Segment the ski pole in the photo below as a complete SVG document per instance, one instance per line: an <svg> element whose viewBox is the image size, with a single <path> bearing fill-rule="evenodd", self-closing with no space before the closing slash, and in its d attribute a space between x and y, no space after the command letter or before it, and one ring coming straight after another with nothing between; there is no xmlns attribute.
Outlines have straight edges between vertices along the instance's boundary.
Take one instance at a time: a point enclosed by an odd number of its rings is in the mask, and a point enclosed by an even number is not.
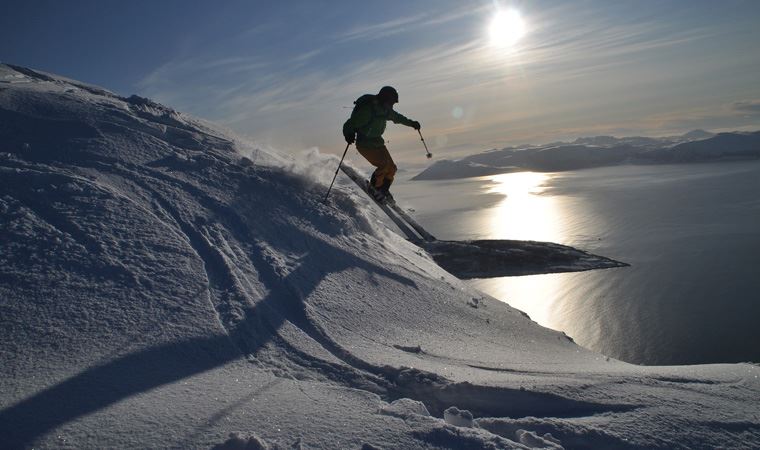
<svg viewBox="0 0 760 450"><path fill-rule="evenodd" d="M420 136L422 142L425 148L427 158L429 159L432 158L432 154L429 151L425 141L422 135L420 130L419 129L417 130Z"/></svg>
<svg viewBox="0 0 760 450"><path fill-rule="evenodd" d="M348 149L351 144L349 143L348 143L339 163L339 164L329 188L323 201L325 204L327 200L332 187L334 183L343 161L347 153Z"/></svg>

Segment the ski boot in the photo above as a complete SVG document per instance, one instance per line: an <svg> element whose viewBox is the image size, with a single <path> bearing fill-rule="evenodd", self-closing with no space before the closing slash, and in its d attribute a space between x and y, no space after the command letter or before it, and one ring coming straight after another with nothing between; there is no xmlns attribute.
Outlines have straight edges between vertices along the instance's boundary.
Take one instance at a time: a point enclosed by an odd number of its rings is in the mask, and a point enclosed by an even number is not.
<svg viewBox="0 0 760 450"><path fill-rule="evenodd" d="M383 204L385 203L386 195L381 189L375 188L371 181L367 185L367 192L373 199L379 203Z"/></svg>
<svg viewBox="0 0 760 450"><path fill-rule="evenodd" d="M395 200L389 190L391 184L390 180L386 179L383 184L378 190L382 193L383 197L383 203L389 205L395 205Z"/></svg>

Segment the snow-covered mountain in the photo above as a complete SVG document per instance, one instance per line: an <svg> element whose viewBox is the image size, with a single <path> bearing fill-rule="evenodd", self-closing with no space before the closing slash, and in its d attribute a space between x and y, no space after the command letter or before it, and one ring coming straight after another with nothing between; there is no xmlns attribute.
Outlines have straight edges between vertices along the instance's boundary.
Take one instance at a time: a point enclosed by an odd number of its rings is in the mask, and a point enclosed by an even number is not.
<svg viewBox="0 0 760 450"><path fill-rule="evenodd" d="M565 334L540 327L519 311L486 296L445 272L425 253L390 230L354 185L340 178L328 204L321 201L338 159L311 152L296 159L265 151L218 128L141 97L123 98L96 87L18 67L0 65L0 428L0 448L20 448L421 448L747 448L760 446L760 367L750 364L668 367L641 367L615 361L577 346Z"/></svg>
<svg viewBox="0 0 760 450"><path fill-rule="evenodd" d="M576 139L573 143L554 143L542 146L512 147L480 153L457 160L440 160L412 178L416 180L447 179L462 178L528 170L542 172L564 171L622 164L665 164L760 158L760 132L739 132L714 134L701 130L695 130L681 136L661 138L600 136Z"/></svg>

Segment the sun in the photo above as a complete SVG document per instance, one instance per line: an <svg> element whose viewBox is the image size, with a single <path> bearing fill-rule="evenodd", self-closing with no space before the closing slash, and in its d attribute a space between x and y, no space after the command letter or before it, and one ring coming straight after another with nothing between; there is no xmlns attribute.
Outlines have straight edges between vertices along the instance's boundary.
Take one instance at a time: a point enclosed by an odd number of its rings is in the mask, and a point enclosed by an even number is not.
<svg viewBox="0 0 760 450"><path fill-rule="evenodd" d="M503 47L508 47L517 43L525 34L526 29L524 21L520 14L517 10L512 9L508 10L499 10L492 19L489 29L490 40L493 45Z"/></svg>

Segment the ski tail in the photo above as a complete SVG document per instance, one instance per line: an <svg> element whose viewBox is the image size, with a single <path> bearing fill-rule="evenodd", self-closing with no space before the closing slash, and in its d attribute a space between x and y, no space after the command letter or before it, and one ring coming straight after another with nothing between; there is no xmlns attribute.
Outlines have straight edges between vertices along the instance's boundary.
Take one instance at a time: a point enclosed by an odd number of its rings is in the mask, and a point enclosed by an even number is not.
<svg viewBox="0 0 760 450"><path fill-rule="evenodd" d="M394 202L390 206L391 210L392 209L402 217L424 240L429 242L436 241L436 239L433 235L428 232L405 211Z"/></svg>

